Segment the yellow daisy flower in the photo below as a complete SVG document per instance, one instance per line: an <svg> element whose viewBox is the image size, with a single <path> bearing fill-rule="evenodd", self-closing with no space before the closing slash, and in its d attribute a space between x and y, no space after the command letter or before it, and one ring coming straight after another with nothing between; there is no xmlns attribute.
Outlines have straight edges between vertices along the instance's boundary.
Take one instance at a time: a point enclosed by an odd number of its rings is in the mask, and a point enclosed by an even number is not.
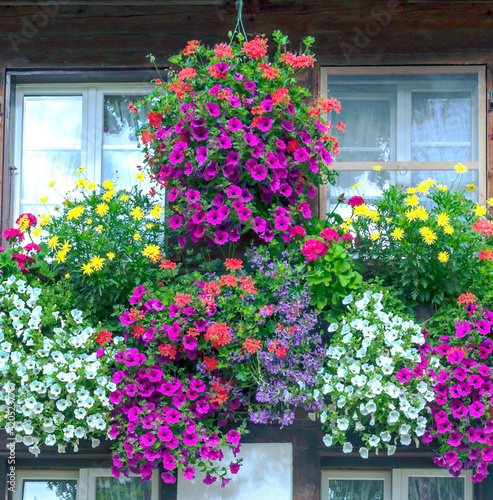
<svg viewBox="0 0 493 500"><path fill-rule="evenodd" d="M112 189L116 186L109 180L105 180L102 185L105 189L110 190L114 190Z"/></svg>
<svg viewBox="0 0 493 500"><path fill-rule="evenodd" d="M85 188L88 182L84 177L82 177L78 179L75 185L75 188L81 188L79 187Z"/></svg>
<svg viewBox="0 0 493 500"><path fill-rule="evenodd" d="M76 170L76 173L80 173L84 171L85 170L85 166L81 166L80 168Z"/></svg>
<svg viewBox="0 0 493 500"><path fill-rule="evenodd" d="M407 188L407 190L406 190L408 194L415 194L417 192L417 188L415 187L409 187L411 188Z"/></svg>
<svg viewBox="0 0 493 500"><path fill-rule="evenodd" d="M442 191L447 191L448 189L449 188L445 185L437 185L436 188Z"/></svg>
<svg viewBox="0 0 493 500"><path fill-rule="evenodd" d="M394 240L402 240L404 236L404 230L400 228L395 228L391 235Z"/></svg>
<svg viewBox="0 0 493 500"><path fill-rule="evenodd" d="M404 211L404 215L409 221L413 221L418 219L418 215L415 208L411 208L413 209L408 209L405 213Z"/></svg>
<svg viewBox="0 0 493 500"><path fill-rule="evenodd" d="M445 251L441 251L443 252L439 252L438 256L438 260L443 263L446 263L449 259L449 253Z"/></svg>
<svg viewBox="0 0 493 500"><path fill-rule="evenodd" d="M108 201L109 200L114 196L115 192L114 190L108 190L107 192L103 194L102 198L104 201Z"/></svg>
<svg viewBox="0 0 493 500"><path fill-rule="evenodd" d="M86 187L88 190L92 190L96 189L97 185L95 182L91 181L92 182L88 182Z"/></svg>
<svg viewBox="0 0 493 500"><path fill-rule="evenodd" d="M476 206L474 211L477 216L482 216L486 214L486 208L478 204Z"/></svg>
<svg viewBox="0 0 493 500"><path fill-rule="evenodd" d="M144 212L143 211L139 206L135 207L131 210L130 215L135 219L140 221L144 216Z"/></svg>
<svg viewBox="0 0 493 500"><path fill-rule="evenodd" d="M40 223L42 227L43 227L49 224L51 220L51 216L43 214L42 213L39 217Z"/></svg>
<svg viewBox="0 0 493 500"><path fill-rule="evenodd" d="M103 228L103 227L102 225L98 225L96 229L97 232L102 232Z"/></svg>
<svg viewBox="0 0 493 500"><path fill-rule="evenodd" d="M444 227L444 231L445 233L450 235L454 233L454 230L452 226L449 225Z"/></svg>
<svg viewBox="0 0 493 500"><path fill-rule="evenodd" d="M31 231L31 234L36 237L39 237L42 229L43 228L39 227Z"/></svg>
<svg viewBox="0 0 493 500"><path fill-rule="evenodd" d="M57 262L58 263L62 263L66 261L67 250L61 249L56 253L55 258Z"/></svg>
<svg viewBox="0 0 493 500"><path fill-rule="evenodd" d="M155 204L150 212L150 215L155 218L157 219L161 217L164 212L164 207L158 204Z"/></svg>
<svg viewBox="0 0 493 500"><path fill-rule="evenodd" d="M57 181L50 181L48 185L50 187L51 187L55 186L56 182Z"/></svg>
<svg viewBox="0 0 493 500"><path fill-rule="evenodd" d="M72 246L68 240L65 240L61 248L63 250L67 252L71 250Z"/></svg>
<svg viewBox="0 0 493 500"><path fill-rule="evenodd" d="M115 258L115 254L112 252L110 252L106 254L108 258L110 261L114 259Z"/></svg>
<svg viewBox="0 0 493 500"><path fill-rule="evenodd" d="M462 164L463 163L459 163L455 165L454 168L455 169L457 173L462 174L467 172L468 171L467 167Z"/></svg>
<svg viewBox="0 0 493 500"><path fill-rule="evenodd" d="M160 258L161 254L161 252L158 245L147 245L143 251L141 252L144 256L149 258L152 262L154 262Z"/></svg>
<svg viewBox="0 0 493 500"><path fill-rule="evenodd" d="M362 185L362 183L358 183L354 185L349 188L350 189L354 189Z"/></svg>
<svg viewBox="0 0 493 500"><path fill-rule="evenodd" d="M125 195L123 195L119 198L123 201L128 201L129 199L129 195L123 194Z"/></svg>
<svg viewBox="0 0 493 500"><path fill-rule="evenodd" d="M382 166L378 165L376 166L375 167L374 165L373 170L378 171L380 171L382 168Z"/></svg>
<svg viewBox="0 0 493 500"><path fill-rule="evenodd" d="M65 279L69 279L70 278L70 274L66 273L68 274L65 274Z"/></svg>
<svg viewBox="0 0 493 500"><path fill-rule="evenodd" d="M95 209L96 214L100 216L104 216L109 211L109 207L108 205L104 203L99 203Z"/></svg>
<svg viewBox="0 0 493 500"><path fill-rule="evenodd" d="M489 205L490 207L493 206L493 198L491 198L487 200L488 207Z"/></svg>
<svg viewBox="0 0 493 500"><path fill-rule="evenodd" d="M43 204L48 202L49 198L47 197L44 197L40 198L40 203L44 203Z"/></svg>
<svg viewBox="0 0 493 500"><path fill-rule="evenodd" d="M58 236L53 236L47 243L47 244L50 249L58 246L58 242L59 240Z"/></svg>
<svg viewBox="0 0 493 500"><path fill-rule="evenodd" d="M145 225L146 229L150 229L155 226L153 225L155 224L150 223L148 223Z"/></svg>
<svg viewBox="0 0 493 500"><path fill-rule="evenodd" d="M369 211L368 215L373 222L377 222L380 218L378 211L374 210L370 211Z"/></svg>
<svg viewBox="0 0 493 500"><path fill-rule="evenodd" d="M426 227L422 227L419 231L422 237L424 242L429 245L431 245L437 240L437 236L435 232L428 227L424 226Z"/></svg>
<svg viewBox="0 0 493 500"><path fill-rule="evenodd" d="M133 236L133 238L135 241L139 241L141 239L141 235L137 233L136 232Z"/></svg>
<svg viewBox="0 0 493 500"><path fill-rule="evenodd" d="M67 212L67 219L69 220L76 219L76 220L80 218L85 210L85 207L81 206L77 206Z"/></svg>
<svg viewBox="0 0 493 500"><path fill-rule="evenodd" d="M364 204L354 207L353 208L353 216L358 217L358 216L365 217L369 216L370 211L367 205L365 204Z"/></svg>
<svg viewBox="0 0 493 500"><path fill-rule="evenodd" d="M144 181L146 177L144 173L140 172L135 175L135 178L141 182L143 182Z"/></svg>
<svg viewBox="0 0 493 500"><path fill-rule="evenodd" d="M419 198L415 195L410 195L405 198L405 206L409 206L414 207L418 205L419 205Z"/></svg>
<svg viewBox="0 0 493 500"><path fill-rule="evenodd" d="M94 270L98 271L102 269L105 259L101 257L96 255L91 259L90 263Z"/></svg>
<svg viewBox="0 0 493 500"><path fill-rule="evenodd" d="M472 184L467 184L465 187L468 192L473 192L477 190L477 187L473 184L475 183L470 183Z"/></svg>
<svg viewBox="0 0 493 500"><path fill-rule="evenodd" d="M380 237L380 233L378 232L371 235L371 240L374 241L378 240Z"/></svg>
<svg viewBox="0 0 493 500"><path fill-rule="evenodd" d="M83 274L87 275L91 275L94 271L94 270L91 263L89 262L87 263L82 265L81 268L83 272Z"/></svg>
<svg viewBox="0 0 493 500"><path fill-rule="evenodd" d="M417 206L415 210L417 216L420 220L425 221L428 219L428 214L425 209L424 207L420 206L418 208Z"/></svg>
<svg viewBox="0 0 493 500"><path fill-rule="evenodd" d="M88 219L90 220L87 220L86 224L89 225L91 225L93 221L91 220L93 219Z"/></svg>
<svg viewBox="0 0 493 500"><path fill-rule="evenodd" d="M436 219L439 226L444 227L448 226L450 221L450 217L445 213L443 212L436 215Z"/></svg>

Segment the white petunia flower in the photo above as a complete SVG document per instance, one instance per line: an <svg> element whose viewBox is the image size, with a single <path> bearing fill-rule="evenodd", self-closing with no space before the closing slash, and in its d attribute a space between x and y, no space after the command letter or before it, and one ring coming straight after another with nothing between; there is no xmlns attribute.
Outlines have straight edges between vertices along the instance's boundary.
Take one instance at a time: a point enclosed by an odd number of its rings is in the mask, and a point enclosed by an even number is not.
<svg viewBox="0 0 493 500"><path fill-rule="evenodd" d="M353 445L349 442L345 442L347 443L344 443L342 451L344 452L342 453L351 453L353 449Z"/></svg>
<svg viewBox="0 0 493 500"><path fill-rule="evenodd" d="M323 441L326 446L328 447L332 446L333 441L331 435L329 434L325 434L324 438L323 436Z"/></svg>
<svg viewBox="0 0 493 500"><path fill-rule="evenodd" d="M360 447L359 451L360 455L363 459L368 459L369 453L368 449L365 447Z"/></svg>

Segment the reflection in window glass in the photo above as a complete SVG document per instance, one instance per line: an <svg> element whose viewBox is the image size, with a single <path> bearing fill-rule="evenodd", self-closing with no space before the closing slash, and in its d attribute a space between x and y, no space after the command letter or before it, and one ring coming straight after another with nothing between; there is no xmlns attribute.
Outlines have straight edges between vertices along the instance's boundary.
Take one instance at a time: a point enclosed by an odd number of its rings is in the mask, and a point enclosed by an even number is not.
<svg viewBox="0 0 493 500"><path fill-rule="evenodd" d="M335 480L337 479L329 479L328 500L383 500L384 496L384 480L369 480L347 479Z"/></svg>
<svg viewBox="0 0 493 500"><path fill-rule="evenodd" d="M118 479L111 477L96 477L96 496L95 500L151 500L151 492L152 486L150 481L143 482L137 477L126 478L122 476Z"/></svg>
<svg viewBox="0 0 493 500"><path fill-rule="evenodd" d="M146 119L147 113L143 108L138 115L127 107L131 103L137 103L143 99L145 95L104 95L104 104L103 143L102 172L102 181L109 180L116 183L120 189L131 189L133 185L140 184L134 177L138 172L137 166L143 164L143 156L138 148L138 139L134 132L138 129ZM145 190L151 187L149 183L139 186Z"/></svg>
<svg viewBox="0 0 493 500"><path fill-rule="evenodd" d="M408 483L408 500L464 500L465 488L464 478L444 477L410 477Z"/></svg>
<svg viewBox="0 0 493 500"><path fill-rule="evenodd" d="M39 199L47 194L47 184L51 181L57 181L57 192L63 194L72 187L76 177L76 170L81 166L83 109L82 96L28 96L24 97L24 111L22 137L22 164L20 184L20 213L28 211L28 206L32 207L31 212L36 215L45 211L44 206L39 203ZM50 190L50 203L56 204L62 202L62 196Z"/></svg>
<svg viewBox="0 0 493 500"><path fill-rule="evenodd" d="M23 482L23 500L76 500L77 486L77 480L27 480Z"/></svg>
<svg viewBox="0 0 493 500"><path fill-rule="evenodd" d="M471 97L465 92L413 92L412 97L412 144L411 161L458 161L472 161L472 116Z"/></svg>

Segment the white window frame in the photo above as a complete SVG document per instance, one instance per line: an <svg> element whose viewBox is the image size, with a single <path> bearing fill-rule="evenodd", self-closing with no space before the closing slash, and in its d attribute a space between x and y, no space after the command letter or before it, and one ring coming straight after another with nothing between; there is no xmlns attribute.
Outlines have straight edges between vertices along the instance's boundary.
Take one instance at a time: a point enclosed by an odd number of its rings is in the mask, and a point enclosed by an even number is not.
<svg viewBox="0 0 493 500"><path fill-rule="evenodd" d="M31 470L25 469L16 470L16 483L15 490L11 500L23 500L24 481L37 480L41 481L56 480L77 480L77 493L76 500L96 500L95 487L97 477L114 477L110 468L83 468L70 470L46 469L42 470L36 469ZM154 469L151 481L151 500L159 500L159 471ZM135 474L130 474L130 477L140 477Z"/></svg>
<svg viewBox="0 0 493 500"><path fill-rule="evenodd" d="M408 500L408 481L410 477L436 477L453 478L447 470L434 468L423 468L397 469L389 470L348 470L322 469L320 496L321 500L328 500L328 484L329 480L352 480L384 480L384 500ZM472 470L462 470L459 477L464 479L464 500L473 500Z"/></svg>
<svg viewBox="0 0 493 500"><path fill-rule="evenodd" d="M321 493L321 499L326 500L328 499L329 480L380 480L384 482L384 500L391 500L392 472L387 470L378 471L364 470L343 471L335 470L322 470Z"/></svg>
<svg viewBox="0 0 493 500"><path fill-rule="evenodd" d="M86 167L85 173L88 178L97 182L101 182L102 172L103 142L102 134L97 133L103 126L103 100L105 95L135 94L145 96L155 88L153 84L117 83L104 83L91 83L81 84L77 83L43 84L17 84L15 91L15 107L13 115L14 125L14 164L17 169L14 174L13 200L13 221L17 218L20 212L21 181L22 171L22 142L24 105L24 96L82 96L82 130L81 153L81 165ZM32 203L39 203L39 200L32 200Z"/></svg>
<svg viewBox="0 0 493 500"><path fill-rule="evenodd" d="M13 493L12 500L23 500L24 481L28 481L69 480L77 480L77 500L79 500L79 469L69 470L46 469L42 470L34 470L16 469L16 482L15 489Z"/></svg>
<svg viewBox="0 0 493 500"><path fill-rule="evenodd" d="M411 75L422 74L426 75L439 73L476 74L478 79L477 106L477 116L478 120L473 123L472 136L477 142L478 161L470 161L466 162L469 169L478 171L479 187L479 201L483 204L487 197L486 152L487 139L486 124L486 75L484 66L476 65L472 66L397 66L393 67L385 66L364 67L360 66L336 67L321 66L320 76L322 96L326 96L328 90L328 75L338 75L351 76L364 74L368 76L364 83L371 83L371 75ZM384 169L392 171L403 170L452 170L458 161L448 162L415 162L399 160L401 152L410 151L409 134L401 134L402 127L410 127L410 123L406 124L397 125L396 156L397 161L386 162L382 164ZM377 162L335 162L332 167L337 170L344 170L361 171L370 170ZM327 207L327 189L320 189L320 207ZM412 90L421 91L430 90L426 85L416 82L409 85ZM444 82L442 87L448 90L461 90L460 85L453 82ZM397 107L402 105L397 95ZM333 95L334 98L345 97L343 95ZM388 81L378 80L379 85ZM401 95L400 100L405 99L407 96ZM407 97L411 99L409 91Z"/></svg>
<svg viewBox="0 0 493 500"><path fill-rule="evenodd" d="M432 469L394 469L392 476L392 490L393 500L397 498L408 500L409 491L408 489L410 477L453 477L446 470ZM473 500L472 470L462 470L459 478L464 478L464 500ZM400 496L395 496L399 494L400 492Z"/></svg>

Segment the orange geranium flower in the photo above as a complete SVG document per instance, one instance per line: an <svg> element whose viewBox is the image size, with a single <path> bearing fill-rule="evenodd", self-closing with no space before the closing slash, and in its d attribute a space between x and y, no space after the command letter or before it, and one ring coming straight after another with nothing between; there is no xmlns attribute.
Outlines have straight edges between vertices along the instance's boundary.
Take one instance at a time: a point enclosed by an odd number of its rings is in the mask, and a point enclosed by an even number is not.
<svg viewBox="0 0 493 500"><path fill-rule="evenodd" d="M237 270L242 269L243 265L243 261L240 259L226 259L225 261L225 265L226 269L230 270Z"/></svg>
<svg viewBox="0 0 493 500"><path fill-rule="evenodd" d="M477 300L475 295L471 293L465 293L461 295L460 295L457 301L458 304L460 305L472 303L475 303L476 301Z"/></svg>

